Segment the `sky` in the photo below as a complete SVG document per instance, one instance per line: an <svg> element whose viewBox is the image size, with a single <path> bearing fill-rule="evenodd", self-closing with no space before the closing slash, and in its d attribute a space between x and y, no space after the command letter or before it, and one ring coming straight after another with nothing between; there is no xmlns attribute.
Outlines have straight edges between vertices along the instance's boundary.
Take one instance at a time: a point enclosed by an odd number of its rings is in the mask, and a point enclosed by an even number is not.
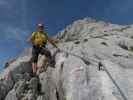
<svg viewBox="0 0 133 100"><path fill-rule="evenodd" d="M56 34L74 21L86 17L90 17L94 18L98 20L101 20L109 22L116 24L121 24L123 25L128 24L132 24L133 22L133 12L132 14L133 8L133 0L0 0L0 71L3 67L5 62L10 59L15 57L22 52L24 48L30 47L31 46L26 43L26 38L30 36L33 31L36 31L36 24L41 22L45 24L46 26L46 30L49 35L52 36Z"/></svg>

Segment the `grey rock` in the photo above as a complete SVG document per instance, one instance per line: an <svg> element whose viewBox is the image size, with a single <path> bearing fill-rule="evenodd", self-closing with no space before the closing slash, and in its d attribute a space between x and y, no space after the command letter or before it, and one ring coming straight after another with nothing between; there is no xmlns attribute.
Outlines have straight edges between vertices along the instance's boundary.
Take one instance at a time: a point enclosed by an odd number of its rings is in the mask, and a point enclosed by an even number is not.
<svg viewBox="0 0 133 100"><path fill-rule="evenodd" d="M38 96L37 100L45 100L43 96Z"/></svg>
<svg viewBox="0 0 133 100"><path fill-rule="evenodd" d="M34 93L30 93L28 92L27 96L26 94L27 100L36 100L36 94Z"/></svg>
<svg viewBox="0 0 133 100"><path fill-rule="evenodd" d="M3 99L10 90L12 89L14 83L10 78L7 80L0 81L0 99Z"/></svg>
<svg viewBox="0 0 133 100"><path fill-rule="evenodd" d="M39 81L39 79L35 77L33 79L32 77L29 83L29 88L32 89L36 90L37 92Z"/></svg>
<svg viewBox="0 0 133 100"><path fill-rule="evenodd" d="M15 90L14 89L10 91L7 95L5 99L6 100L18 100L18 98L17 98Z"/></svg>
<svg viewBox="0 0 133 100"><path fill-rule="evenodd" d="M24 80L29 81L31 78L30 73L24 73L23 78Z"/></svg>
<svg viewBox="0 0 133 100"><path fill-rule="evenodd" d="M14 88L16 92L17 97L20 98L21 98L23 92L24 92L26 85L26 81L24 80L22 80L16 83Z"/></svg>
<svg viewBox="0 0 133 100"><path fill-rule="evenodd" d="M3 82L0 82L0 99L2 100L8 92L8 89L7 91L5 84L4 86Z"/></svg>

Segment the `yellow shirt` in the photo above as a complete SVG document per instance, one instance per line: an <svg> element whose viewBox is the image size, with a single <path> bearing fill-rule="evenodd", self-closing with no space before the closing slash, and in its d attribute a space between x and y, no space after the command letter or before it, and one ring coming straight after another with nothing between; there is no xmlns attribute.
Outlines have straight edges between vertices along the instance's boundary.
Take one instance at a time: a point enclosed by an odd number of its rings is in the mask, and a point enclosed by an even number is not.
<svg viewBox="0 0 133 100"><path fill-rule="evenodd" d="M47 33L41 32L33 32L32 35L31 39L32 39L33 44L40 46L42 46L47 43L48 37Z"/></svg>

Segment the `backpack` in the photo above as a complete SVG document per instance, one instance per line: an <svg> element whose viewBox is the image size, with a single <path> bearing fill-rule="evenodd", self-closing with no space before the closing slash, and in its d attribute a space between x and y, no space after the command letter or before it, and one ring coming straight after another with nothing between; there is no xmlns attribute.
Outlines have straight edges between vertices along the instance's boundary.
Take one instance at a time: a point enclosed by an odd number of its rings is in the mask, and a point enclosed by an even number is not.
<svg viewBox="0 0 133 100"><path fill-rule="evenodd" d="M33 32L32 35L31 39L33 44L38 46L42 46L46 44L48 39L48 37L47 33L41 32Z"/></svg>

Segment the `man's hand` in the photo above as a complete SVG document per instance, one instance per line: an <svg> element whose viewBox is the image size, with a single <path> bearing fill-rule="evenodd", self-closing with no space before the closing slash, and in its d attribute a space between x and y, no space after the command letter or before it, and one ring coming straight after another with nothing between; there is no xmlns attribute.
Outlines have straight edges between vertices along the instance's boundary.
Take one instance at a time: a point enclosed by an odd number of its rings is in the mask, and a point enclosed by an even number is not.
<svg viewBox="0 0 133 100"><path fill-rule="evenodd" d="M34 44L31 37L30 37L25 41L29 43L30 44L35 45L37 44Z"/></svg>
<svg viewBox="0 0 133 100"><path fill-rule="evenodd" d="M26 42L31 43L31 37L29 37L26 41Z"/></svg>

